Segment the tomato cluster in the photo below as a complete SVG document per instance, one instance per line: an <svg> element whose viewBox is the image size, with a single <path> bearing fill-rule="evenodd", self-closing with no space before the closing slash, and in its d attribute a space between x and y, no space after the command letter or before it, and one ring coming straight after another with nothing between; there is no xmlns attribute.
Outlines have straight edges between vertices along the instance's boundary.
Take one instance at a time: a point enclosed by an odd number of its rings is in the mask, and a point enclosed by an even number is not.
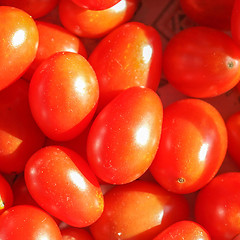
<svg viewBox="0 0 240 240"><path fill-rule="evenodd" d="M179 0L179 9L194 25L175 33L169 40L166 46L162 45L162 36L156 28L134 19L134 14L140 11L144 19L145 0L0 0L0 240L26 239L31 240L174 240L236 240L240 238L240 109L224 115L212 102L234 93L237 99L240 95L240 0ZM161 94L168 85L179 98L171 95L166 102ZM163 78L168 82L163 84Z"/></svg>

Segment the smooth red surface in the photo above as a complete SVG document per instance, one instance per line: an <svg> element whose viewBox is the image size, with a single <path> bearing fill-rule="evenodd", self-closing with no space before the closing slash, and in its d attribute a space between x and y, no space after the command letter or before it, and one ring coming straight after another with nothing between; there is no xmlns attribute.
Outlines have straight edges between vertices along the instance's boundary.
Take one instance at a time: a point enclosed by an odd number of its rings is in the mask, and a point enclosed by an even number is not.
<svg viewBox="0 0 240 240"><path fill-rule="evenodd" d="M10 208L1 215L0 216L0 239L11 240L21 239L30 240L38 240L42 239L51 240L62 240L60 231L57 225L54 221L49 215L39 208L28 205L21 205Z"/></svg>
<svg viewBox="0 0 240 240"><path fill-rule="evenodd" d="M148 87L156 91L159 85L161 74L162 49L160 34L153 28L142 23L136 22L131 22L120 26L103 39L94 50L89 57L89 61L96 73L99 83L100 90L99 109L101 109L124 89L135 86L143 86Z"/></svg>
<svg viewBox="0 0 240 240"><path fill-rule="evenodd" d="M156 237L152 240L173 240L171 239L178 240L211 240L210 236L209 235L203 227L196 223L192 221L181 221L176 223L175 223L170 226L162 232Z"/></svg>
<svg viewBox="0 0 240 240"><path fill-rule="evenodd" d="M234 0L200 0L180 0L180 3L183 10L186 15L194 21L200 25L211 27L223 30L228 30L230 29L231 21L231 16L234 3Z"/></svg>
<svg viewBox="0 0 240 240"><path fill-rule="evenodd" d="M173 103L164 109L163 116L163 122L161 138L158 150L156 156L150 169L155 179L164 187L168 190L178 193L189 193L197 191L209 182L215 175L219 169L225 157L227 149L227 133L224 121L218 111L213 106L202 100L196 99L184 99Z"/></svg>
<svg viewBox="0 0 240 240"><path fill-rule="evenodd" d="M103 10L111 7L118 3L121 0L72 0L74 3L81 7L93 10Z"/></svg>
<svg viewBox="0 0 240 240"><path fill-rule="evenodd" d="M39 65L45 60L55 53L64 51L78 53L86 58L87 56L86 50L81 40L71 33L62 27L55 24L48 23L46 22L36 21L37 28L39 33L39 44L35 59L28 69L26 73L24 74L24 78L30 80L34 72Z"/></svg>
<svg viewBox="0 0 240 240"><path fill-rule="evenodd" d="M97 79L94 71L85 58L78 54L67 52L60 52L53 55L41 64L34 74L30 82L29 99L31 110L34 118L40 129L44 132L46 136L54 140L61 141L71 140L77 136L84 130L91 120L96 109L99 95L99 88Z"/></svg>
<svg viewBox="0 0 240 240"><path fill-rule="evenodd" d="M115 28L120 25L130 20L133 16L138 6L139 0L122 0L118 3L112 7L105 10L101 10L97 11L85 9L73 3L72 0L61 0L59 6L59 13L60 19L62 23L65 27L67 29L78 36L82 37L91 38L98 38L102 37L106 35Z"/></svg>
<svg viewBox="0 0 240 240"><path fill-rule="evenodd" d="M33 19L28 14L21 10L12 7L4 6L0 6L0 22L5 24L0 24L0 37L1 41L0 48L0 90L5 88L21 77L25 71L35 58L37 50L38 44L39 39L38 32L36 25Z"/></svg>
<svg viewBox="0 0 240 240"><path fill-rule="evenodd" d="M31 114L31 113L28 101L28 90L29 86L27 82L22 79L20 79L7 88L0 92L0 111L1 115L0 120L0 171L7 173L18 173L23 171L26 163L30 156L37 150L43 146L45 139L45 137L36 124Z"/></svg>
<svg viewBox="0 0 240 240"><path fill-rule="evenodd" d="M233 40L229 36L222 32L217 30L205 27L193 27L184 30L174 36L168 44L165 50L163 58L163 71L168 81L177 89L184 94L188 95L188 96L200 98L213 97L220 95L228 91L238 83L240 78L240 66L239 62L240 58L240 50Z"/></svg>
<svg viewBox="0 0 240 240"><path fill-rule="evenodd" d="M91 233L92 233L95 240L108 240L117 239L140 240L152 239L163 230L174 222L187 219L189 215L188 205L186 199L182 196L168 192L155 183L140 181L134 181L134 182L120 186L116 186L106 193L104 198L105 202L104 212L97 222L90 226Z"/></svg>
<svg viewBox="0 0 240 240"><path fill-rule="evenodd" d="M240 231L240 218L239 214L240 208L240 194L238 190L240 183L240 172L231 172L219 175L215 178L204 188L200 191L196 200L195 213L196 221L202 225L208 231L211 236L212 240L232 240Z"/></svg>
<svg viewBox="0 0 240 240"><path fill-rule="evenodd" d="M88 137L87 144L87 150L88 160L93 170L98 177L107 183L116 184L122 184L130 182L138 178L148 169L152 162L156 153L160 139L162 123L162 104L160 98L155 92L148 88L134 87L124 91L105 107L99 114L92 124Z"/></svg>
<svg viewBox="0 0 240 240"><path fill-rule="evenodd" d="M232 159L240 166L240 150L239 152L240 146L240 112L236 112L227 119L226 124L228 135L228 152Z"/></svg>
<svg viewBox="0 0 240 240"><path fill-rule="evenodd" d="M36 18L42 17L48 13L56 7L59 1L60 0L0 0L0 5L9 6L15 7L21 9L30 15L35 19Z"/></svg>
<svg viewBox="0 0 240 240"><path fill-rule="evenodd" d="M10 185L4 177L0 174L0 215L6 210L12 206L13 202L13 193Z"/></svg>
<svg viewBox="0 0 240 240"><path fill-rule="evenodd" d="M27 187L31 195L34 199L43 209L64 222L75 227L82 227L89 226L99 218L103 210L103 196L100 187L96 178L87 164L78 154L71 150L60 146L50 146L41 149L34 154L27 163L25 170L25 178Z"/></svg>
<svg viewBox="0 0 240 240"><path fill-rule="evenodd" d="M92 237L89 232L84 229L76 228L72 227L68 227L61 230L62 237L62 240L95 240Z"/></svg>

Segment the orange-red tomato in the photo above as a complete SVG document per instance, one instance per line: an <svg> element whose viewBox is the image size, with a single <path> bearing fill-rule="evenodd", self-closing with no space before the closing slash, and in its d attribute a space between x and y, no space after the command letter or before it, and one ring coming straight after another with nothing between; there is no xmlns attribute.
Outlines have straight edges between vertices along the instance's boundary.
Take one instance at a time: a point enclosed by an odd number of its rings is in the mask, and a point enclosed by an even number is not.
<svg viewBox="0 0 240 240"><path fill-rule="evenodd" d="M22 76L24 72L29 66L35 58L37 50L39 38L38 31L35 23L31 16L25 12L19 9L7 6L0 6L0 40L1 38L0 47L0 90L4 89Z"/></svg>
<svg viewBox="0 0 240 240"><path fill-rule="evenodd" d="M104 36L112 30L121 24L130 20L135 12L138 6L139 0L122 0L118 3L112 7L107 9L98 11L85 9L73 3L72 0L61 0L59 6L59 13L60 19L65 28L77 35L81 37L94 38L99 38Z"/></svg>
<svg viewBox="0 0 240 240"><path fill-rule="evenodd" d="M188 193L197 191L205 185L215 176L221 165L225 157L227 149L227 132L225 124L219 112L211 105L204 101L197 99L184 99L173 103L164 109L162 132L159 147L156 156L150 169L155 179L164 187L168 190L177 193Z"/></svg>

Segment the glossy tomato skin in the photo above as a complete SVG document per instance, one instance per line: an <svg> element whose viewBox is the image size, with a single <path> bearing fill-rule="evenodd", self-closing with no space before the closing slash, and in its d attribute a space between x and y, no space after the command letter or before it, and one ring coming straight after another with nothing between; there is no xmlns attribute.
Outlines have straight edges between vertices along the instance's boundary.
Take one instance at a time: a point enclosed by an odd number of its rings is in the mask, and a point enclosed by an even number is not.
<svg viewBox="0 0 240 240"><path fill-rule="evenodd" d="M37 50L38 44L39 39L38 32L36 25L33 19L28 14L23 11L19 9L7 6L0 6L0 22L2 23L0 26L0 37L2 40L0 46L0 90L5 88L21 77L25 71L35 58Z"/></svg>
<svg viewBox="0 0 240 240"><path fill-rule="evenodd" d="M232 159L236 162L239 167L240 165L240 155L239 151L240 145L240 112L237 112L233 114L227 119L226 124L228 135L228 152Z"/></svg>
<svg viewBox="0 0 240 240"><path fill-rule="evenodd" d="M219 175L212 180L205 188L201 189L197 197L195 207L195 217L197 222L207 229L213 240L232 240L240 231L240 219L239 215L240 203L240 194L238 190L240 182L240 172L230 172Z"/></svg>
<svg viewBox="0 0 240 240"><path fill-rule="evenodd" d="M171 239L178 240L183 240L181 239L188 240L211 240L210 236L204 228L198 224L192 221L180 221L171 225L162 232L156 237L152 240L173 240Z"/></svg>
<svg viewBox="0 0 240 240"><path fill-rule="evenodd" d="M240 44L240 30L239 26L240 20L240 2L239 0L235 0L234 3L234 4L231 16L231 33L232 37L239 46Z"/></svg>
<svg viewBox="0 0 240 240"><path fill-rule="evenodd" d="M6 210L12 206L13 202L13 194L12 189L10 185L4 177L0 174L0 215Z"/></svg>
<svg viewBox="0 0 240 240"><path fill-rule="evenodd" d="M240 76L239 63L240 55L240 51L238 47L235 43L229 36L222 32L217 30L205 27L191 27L180 32L173 37L168 44L165 50L163 58L163 70L168 81L178 90L184 94L192 97L201 98L212 97L220 95L226 92L232 88L238 83Z"/></svg>
<svg viewBox="0 0 240 240"><path fill-rule="evenodd" d="M182 196L168 192L155 183L148 182L138 180L131 183L120 186L116 186L106 193L104 197L105 203L104 212L97 222L90 226L91 232L95 240L127 239L130 240L145 240L152 239L159 233L174 222L187 219L189 215L188 205L185 198Z"/></svg>
<svg viewBox="0 0 240 240"><path fill-rule="evenodd" d="M105 1L99 0L72 0L74 3L83 8L94 10L104 10L113 6L119 2L121 0L103 0Z"/></svg>
<svg viewBox="0 0 240 240"><path fill-rule="evenodd" d="M173 103L164 109L164 114L161 138L158 150L156 156L150 169L155 179L164 187L168 190L177 193L189 193L194 192L206 185L215 175L219 169L225 157L227 149L227 133L225 124L220 114L213 106L202 100L196 99L184 99Z"/></svg>
<svg viewBox="0 0 240 240"><path fill-rule="evenodd" d="M11 6L16 8L21 9L30 15L35 19L36 18L42 17L48 13L57 6L59 0L20 0L22 1L16 0L0 0L0 5L7 6Z"/></svg>
<svg viewBox="0 0 240 240"><path fill-rule="evenodd" d="M36 124L32 116L29 105L28 100L28 93L29 85L24 79L20 79L14 83L10 86L0 92L0 110L1 114L0 121L0 171L6 173L19 173L23 171L26 163L30 156L37 150L43 146L45 139L45 137Z"/></svg>
<svg viewBox="0 0 240 240"><path fill-rule="evenodd" d="M131 22L120 26L103 39L94 50L89 57L89 61L96 73L99 83L100 90L99 109L101 109L124 89L135 86L142 86L150 88L156 91L159 85L161 74L161 62L162 56L161 39L159 33L153 28L142 23L136 22Z"/></svg>
<svg viewBox="0 0 240 240"><path fill-rule="evenodd" d="M71 150L60 146L49 146L38 151L31 157L26 166L25 171L25 177L27 188L34 199L41 207L52 215L72 226L77 227L84 227L89 225L96 221L100 216L103 210L103 197L100 187L96 178L87 164L78 154Z"/></svg>
<svg viewBox="0 0 240 240"><path fill-rule="evenodd" d="M231 16L234 3L234 0L220 0L216 1L202 0L180 0L180 3L183 10L185 14L193 20L200 25L211 27L223 30L228 30L230 29L231 21Z"/></svg>
<svg viewBox="0 0 240 240"><path fill-rule="evenodd" d="M94 240L90 233L87 230L79 228L69 227L67 227L61 230L62 237L62 240Z"/></svg>
<svg viewBox="0 0 240 240"><path fill-rule="evenodd" d="M39 33L39 44L35 59L34 60L23 77L28 80L31 80L33 74L38 66L45 60L55 53L64 51L78 53L86 58L87 56L86 50L82 42L74 35L62 27L55 24L40 21L36 21L37 28Z"/></svg>
<svg viewBox="0 0 240 240"><path fill-rule="evenodd" d="M59 229L57 225L54 221L49 215L39 208L28 205L18 205L20 206L15 206L5 211L0 217L0 222L1 226L0 231L0 239L11 240L21 239L30 240L34 239L38 240L42 239L51 240L61 240L61 234Z"/></svg>
<svg viewBox="0 0 240 240"><path fill-rule="evenodd" d="M162 104L160 98L155 92L148 88L134 87L124 91L105 107L98 115L92 125L88 136L87 145L87 150L88 160L93 170L98 177L107 183L116 184L122 184L130 182L138 178L148 169L152 162L156 153L161 134L162 120Z"/></svg>
<svg viewBox="0 0 240 240"><path fill-rule="evenodd" d="M84 130L91 120L96 109L99 95L99 87L95 72L85 58L78 54L67 52L60 52L53 55L45 61L38 67L33 76L30 83L29 96L30 107L34 118L37 124L47 137L57 141L66 141L72 139L78 135Z"/></svg>
<svg viewBox="0 0 240 240"><path fill-rule="evenodd" d="M61 0L59 6L59 14L61 22L64 26L67 29L78 36L86 38L98 38L102 37L106 35L115 28L120 25L130 20L137 9L139 0L122 0L118 3L112 7L105 10L100 10L98 11L85 9L77 5L70 0Z"/></svg>

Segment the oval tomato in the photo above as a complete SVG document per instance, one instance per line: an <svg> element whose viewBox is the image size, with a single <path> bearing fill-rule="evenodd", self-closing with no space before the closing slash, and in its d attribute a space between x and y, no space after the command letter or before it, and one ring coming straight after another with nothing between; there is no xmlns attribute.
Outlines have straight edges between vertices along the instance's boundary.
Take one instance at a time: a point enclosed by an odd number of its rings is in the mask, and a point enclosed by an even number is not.
<svg viewBox="0 0 240 240"><path fill-rule="evenodd" d="M178 193L187 193L194 192L206 185L215 175L219 169L225 157L227 149L227 133L224 121L218 111L211 105L199 99L184 99L173 103L164 109L164 114L161 138L158 150L156 156L150 169L155 179L166 189Z"/></svg>
<svg viewBox="0 0 240 240"><path fill-rule="evenodd" d="M35 59L34 60L23 77L30 80L37 67L45 60L52 55L58 52L64 51L78 53L86 58L87 56L86 50L81 40L60 26L46 22L36 21L37 28L39 33L39 44Z"/></svg>
<svg viewBox="0 0 240 240"><path fill-rule="evenodd" d="M11 207L13 203L13 193L11 187L5 178L0 174L0 215L7 209Z"/></svg>
<svg viewBox="0 0 240 240"><path fill-rule="evenodd" d="M41 130L45 133L46 136L54 140L60 141L64 141L72 139L81 133L89 123L93 116L96 109L99 95L99 88L97 79L94 71L85 58L78 54L67 52L60 52L53 55L42 63L35 72L30 82L29 99L31 109L33 116Z"/></svg>
<svg viewBox="0 0 240 240"><path fill-rule="evenodd" d="M150 26L136 22L132 22L120 26L103 39L97 46L89 57L89 61L96 73L99 83L100 92L99 109L101 109L124 89L135 86L142 86L150 88L156 91L159 85L161 74L161 64L162 52L160 36L156 30Z"/></svg>
<svg viewBox="0 0 240 240"><path fill-rule="evenodd" d="M240 50L233 40L226 34L217 30L205 27L193 27L184 30L174 36L168 44L165 50L163 58L163 71L168 81L179 91L189 96L198 98L213 97L224 93L231 89L239 82L240 76Z"/></svg>
<svg viewBox="0 0 240 240"><path fill-rule="evenodd" d="M240 194L238 190L240 183L240 172L230 172L219 175L212 180L205 188L201 189L196 199L195 212L196 221L206 228L213 240L232 240L240 231L240 218L239 214L240 208Z"/></svg>
<svg viewBox="0 0 240 240"><path fill-rule="evenodd" d="M81 7L93 10L103 10L111 7L118 3L121 0L72 0L74 3Z"/></svg>
<svg viewBox="0 0 240 240"><path fill-rule="evenodd" d="M182 196L168 192L155 183L141 181L139 180L120 186L116 186L106 193L104 197L105 204L103 213L96 223L90 226L91 232L95 240L108 240L117 239L140 240L152 239L159 233L167 227L177 221L187 219L189 215L188 205L186 199Z"/></svg>
<svg viewBox="0 0 240 240"><path fill-rule="evenodd" d="M97 180L87 164L78 154L71 150L60 146L49 146L37 151L29 160L25 169L25 178L27 187L31 195L34 199L41 207L52 215L72 226L77 227L84 227L90 225L99 218L103 210L103 196Z"/></svg>
<svg viewBox="0 0 240 240"><path fill-rule="evenodd" d="M72 0L61 0L59 6L59 13L60 19L65 28L77 35L81 37L90 38L99 38L104 36L112 30L121 24L130 20L135 12L138 6L139 0L122 0L118 3L112 7L105 10L100 10L98 11L85 9L73 3Z"/></svg>
<svg viewBox="0 0 240 240"><path fill-rule="evenodd" d="M105 107L99 114L92 124L88 137L87 144L87 150L88 160L93 170L98 177L107 183L118 184L128 183L138 178L148 169L152 162L156 153L161 133L162 119L162 104L158 95L150 89L139 87L133 87L124 91Z"/></svg>
<svg viewBox="0 0 240 240"><path fill-rule="evenodd" d="M89 232L84 229L71 227L67 227L61 230L62 237L62 240L93 240L93 239Z"/></svg>
<svg viewBox="0 0 240 240"><path fill-rule="evenodd" d="M185 14L197 23L201 25L220 29L224 30L228 30L230 29L231 21L231 16L234 3L234 0L220 0L216 1L202 0L180 0L180 3L183 10Z"/></svg>
<svg viewBox="0 0 240 240"><path fill-rule="evenodd" d="M12 83L21 77L26 69L27 69L34 59L36 55L39 40L38 31L35 23L31 16L19 9L11 7L5 6L0 6L0 40L1 38L0 47L0 90L5 88Z"/></svg>
<svg viewBox="0 0 240 240"><path fill-rule="evenodd" d="M13 240L20 239L31 240L35 239L58 240L62 240L61 234L59 229L57 225L54 221L49 215L39 208L27 205L20 205L7 209L0 217L0 239Z"/></svg>
<svg viewBox="0 0 240 240"><path fill-rule="evenodd" d="M173 240L171 239L178 240L183 240L181 239L188 240L211 240L210 236L209 235L203 227L196 223L192 221L179 221L181 222L177 222L171 225L162 232L156 237L152 240Z"/></svg>
<svg viewBox="0 0 240 240"><path fill-rule="evenodd" d="M28 100L28 93L29 85L24 79L20 79L0 92L0 111L1 115L0 120L0 171L7 173L18 173L23 171L26 163L30 156L37 150L43 146L45 139L45 137L36 124L32 116L29 105Z"/></svg>

